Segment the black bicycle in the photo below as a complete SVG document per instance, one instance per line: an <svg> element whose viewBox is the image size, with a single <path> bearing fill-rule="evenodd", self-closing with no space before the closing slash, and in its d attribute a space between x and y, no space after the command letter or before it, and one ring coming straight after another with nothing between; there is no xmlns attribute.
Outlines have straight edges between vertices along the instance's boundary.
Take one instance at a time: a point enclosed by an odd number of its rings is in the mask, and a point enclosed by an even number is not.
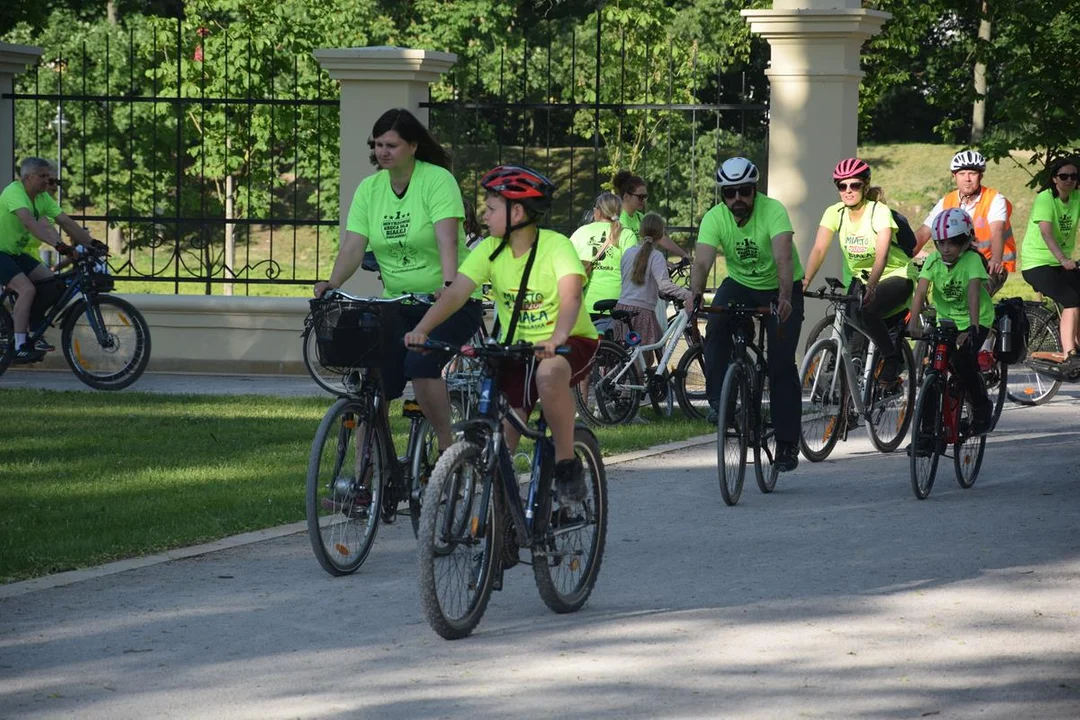
<svg viewBox="0 0 1080 720"><path fill-rule="evenodd" d="M582 425L574 429L574 452L584 463L587 493L581 502L560 506L556 501L553 483L555 451L542 415L535 428L519 418L499 390L499 376L505 365L533 358L534 347L527 342L506 346L492 343L455 348L429 340L426 348L457 351L480 360L484 368L477 416L457 426L465 435L440 458L426 489L422 505L419 542L420 593L425 614L431 627L446 640L467 637L481 620L493 591L501 589L504 570L521 562L520 549L529 549L534 577L543 602L557 614L579 610L590 596L602 561L607 522L606 476L598 442L592 432ZM535 441L528 487L521 487L504 435L503 422L508 421L524 436Z"/></svg>
<svg viewBox="0 0 1080 720"><path fill-rule="evenodd" d="M378 364L380 353L392 342L401 342L388 333L392 316L399 302L424 302L429 299L408 294L395 298L358 298L336 290L312 300L308 322L313 349L321 366L341 371L340 398L326 411L312 443L306 481L306 514L310 541L319 564L333 576L354 573L369 556L380 522L394 523L399 513L409 512L415 533L418 529L423 489L438 456L436 432L415 401L405 400L402 414L411 421L405 456L398 458L391 435L388 408ZM465 417L468 399L451 389L451 417ZM408 503L408 511L399 511L401 503Z"/></svg>
<svg viewBox="0 0 1080 720"><path fill-rule="evenodd" d="M765 353L766 328L762 318L776 313L773 307L756 307L731 304L725 306L704 306L699 311L708 314L725 314L732 317L731 327L733 346L731 360L723 380L718 414L717 435L718 475L723 501L733 507L741 496L749 448L753 449L756 481L762 494L774 491L779 472L775 464L777 448L768 391L768 365ZM753 322L758 319L757 339L755 343Z"/></svg>
<svg viewBox="0 0 1080 720"><path fill-rule="evenodd" d="M72 255L73 268L37 283L39 296L59 296L45 311L41 320L31 326L27 342L33 348L50 328L59 325L61 329L61 346L65 359L76 377L90 387L101 390L118 390L128 387L142 375L150 358L151 344L149 328L141 313L128 301L109 295L114 289L114 281L106 266L107 248L81 248ZM18 294L6 287L0 294L0 375L12 364L16 352L13 320L10 311Z"/></svg>

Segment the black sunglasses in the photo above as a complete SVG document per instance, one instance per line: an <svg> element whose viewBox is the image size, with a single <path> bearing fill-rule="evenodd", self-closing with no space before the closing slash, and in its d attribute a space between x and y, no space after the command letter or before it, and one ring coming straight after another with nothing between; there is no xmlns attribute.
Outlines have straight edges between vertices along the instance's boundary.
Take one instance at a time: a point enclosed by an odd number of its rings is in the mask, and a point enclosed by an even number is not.
<svg viewBox="0 0 1080 720"><path fill-rule="evenodd" d="M629 194L639 199L640 201L645 202L649 196L648 193L631 193Z"/></svg>
<svg viewBox="0 0 1080 720"><path fill-rule="evenodd" d="M1063 181L1077 181L1080 177L1080 173L1058 173L1055 177Z"/></svg>
<svg viewBox="0 0 1080 720"><path fill-rule="evenodd" d="M57 188L60 184L60 181L56 178L50 178L47 180L47 184L51 186L57 186Z"/></svg>
<svg viewBox="0 0 1080 720"><path fill-rule="evenodd" d="M842 192L850 190L853 191L859 191L864 187L864 183L861 181L852 181L850 182L837 182L836 185L838 191Z"/></svg>
<svg viewBox="0 0 1080 720"><path fill-rule="evenodd" d="M748 198L752 196L755 186L751 184L752 185L744 185L736 187L726 187L722 188L722 194L725 199L734 199L737 195L741 197Z"/></svg>

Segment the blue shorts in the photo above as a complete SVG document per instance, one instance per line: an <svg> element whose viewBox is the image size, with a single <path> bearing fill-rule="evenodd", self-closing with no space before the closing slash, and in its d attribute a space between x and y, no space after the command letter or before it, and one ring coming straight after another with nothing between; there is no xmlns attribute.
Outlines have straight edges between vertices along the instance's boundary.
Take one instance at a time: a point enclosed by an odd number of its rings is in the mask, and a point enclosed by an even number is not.
<svg viewBox="0 0 1080 720"><path fill-rule="evenodd" d="M407 381L417 378L441 378L442 369L449 359L446 355L434 353L423 354L405 349L403 337L416 326L430 307L425 304L399 305L396 317L396 328L393 336L397 342L385 353L381 367L384 390L388 399L394 399L401 396ZM483 318L482 302L470 299L466 304L430 333L430 338L456 346L464 345L479 328Z"/></svg>
<svg viewBox="0 0 1080 720"><path fill-rule="evenodd" d="M0 285L6 285L16 276L22 274L29 276L37 267L42 266L42 263L32 256L22 253L16 255L0 252Z"/></svg>

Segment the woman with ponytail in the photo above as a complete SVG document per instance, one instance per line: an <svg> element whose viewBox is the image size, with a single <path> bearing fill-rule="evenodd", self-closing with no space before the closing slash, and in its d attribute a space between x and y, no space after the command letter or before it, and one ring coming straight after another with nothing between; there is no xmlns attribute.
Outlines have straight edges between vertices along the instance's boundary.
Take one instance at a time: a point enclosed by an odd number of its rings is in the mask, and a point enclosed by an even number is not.
<svg viewBox="0 0 1080 720"><path fill-rule="evenodd" d="M684 303L691 302L692 296L689 290L673 283L668 274L666 261L662 253L656 249L660 239L666 235L665 220L655 213L647 213L641 221L639 244L624 251L621 261L622 290L615 308L638 313L631 322L632 328L641 338L643 344L657 343L663 334L654 310L660 294L679 299ZM618 321L615 325L616 338L622 338L630 328Z"/></svg>
<svg viewBox="0 0 1080 720"><path fill-rule="evenodd" d="M594 221L577 229L570 238L585 268L587 279L585 291L585 308L591 314L595 314L594 303L605 300L618 300L621 289L621 259L625 250L636 245L636 237L633 231L623 226L620 220L621 200L611 192L604 192L597 198L593 211Z"/></svg>

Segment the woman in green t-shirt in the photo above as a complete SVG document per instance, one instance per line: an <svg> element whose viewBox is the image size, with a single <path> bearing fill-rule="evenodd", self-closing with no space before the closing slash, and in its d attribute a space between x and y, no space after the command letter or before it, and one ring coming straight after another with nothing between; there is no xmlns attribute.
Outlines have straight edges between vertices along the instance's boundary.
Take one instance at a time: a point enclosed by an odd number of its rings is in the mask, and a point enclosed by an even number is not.
<svg viewBox="0 0 1080 720"><path fill-rule="evenodd" d="M1068 376L1080 372L1080 356L1076 353L1080 340L1080 273L1077 269L1077 261L1072 259L1080 216L1080 195L1077 191L1078 174L1080 170L1080 158L1066 157L1057 160L1050 165L1048 186L1036 196L1021 249L1021 264L1022 276L1033 288L1062 305L1060 336L1065 355L1060 369Z"/></svg>
<svg viewBox="0 0 1080 720"><path fill-rule="evenodd" d="M637 235L645 212L648 195L647 186L643 178L634 174L629 170L624 169L617 172L612 179L612 188L621 200L622 206L620 221L623 227L631 230ZM673 254L685 260L690 258L689 253L681 248L665 234L658 245L660 250Z"/></svg>
<svg viewBox="0 0 1080 720"><path fill-rule="evenodd" d="M391 109L376 121L369 142L372 163L380 169L360 183L353 197L346 228L329 281L316 283L314 296L319 297L328 289L341 287L360 267L369 244L378 262L387 298L407 293L438 294L453 282L466 251L462 221L465 215L460 189L449 170L449 155L414 116L405 109ZM449 399L441 372L445 357L408 351L401 339L420 319L429 306L419 304L399 306L393 335L400 340L382 352L381 371L387 398L401 397L406 381L411 379L417 400L436 431L440 449L448 448L452 441ZM469 301L439 328L434 338L455 345L466 342L478 328L483 314L480 301Z"/></svg>
<svg viewBox="0 0 1080 720"><path fill-rule="evenodd" d="M853 279L866 275L863 305L852 319L863 327L881 351L883 360L880 378L888 383L896 379L901 363L899 349L890 337L886 318L906 309L914 288L914 283L908 276L909 259L902 249L891 241L897 225L888 207L868 197L871 169L864 160L849 157L837 164L832 175L841 200L826 209L819 224L814 246L807 261L803 288L807 289L820 268L833 237L837 233L843 258L843 281L849 288Z"/></svg>
<svg viewBox="0 0 1080 720"><path fill-rule="evenodd" d="M583 264L588 278L585 290L585 308L591 314L595 314L594 303L606 300L617 300L621 291L621 258L625 250L636 245L637 239L634 231L622 226L620 219L621 203L617 196L609 192L604 192L597 198L593 211L593 221L579 228L571 235L570 240Z"/></svg>

